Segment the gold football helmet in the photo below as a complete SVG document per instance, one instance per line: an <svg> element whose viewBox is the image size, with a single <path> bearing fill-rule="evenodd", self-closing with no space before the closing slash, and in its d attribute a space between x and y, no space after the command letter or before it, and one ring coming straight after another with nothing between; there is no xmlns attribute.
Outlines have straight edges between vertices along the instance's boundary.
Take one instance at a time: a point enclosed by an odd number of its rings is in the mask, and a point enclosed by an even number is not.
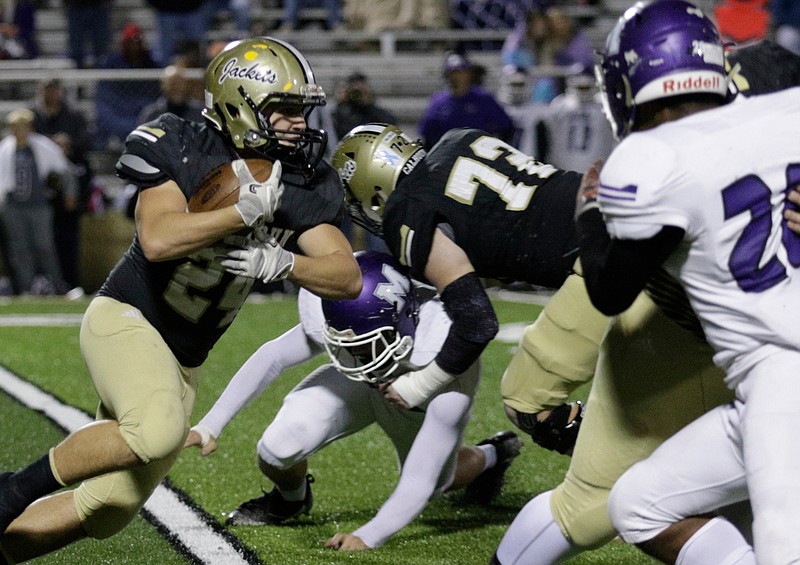
<svg viewBox="0 0 800 565"><path fill-rule="evenodd" d="M313 108L326 104L325 92L315 81L313 72L307 60L298 50L286 42L271 37L258 37L230 42L208 65L205 75L205 105L203 115L213 127L227 135L237 149L249 149L271 160L280 159L285 167L309 174L321 158L327 142L327 134L321 130L307 129L303 132L279 131L270 126L269 117L274 110L296 107L306 118ZM280 143L282 136L292 133L298 139L290 145Z"/></svg>
<svg viewBox="0 0 800 565"><path fill-rule="evenodd" d="M345 189L346 206L353 222L378 235L382 235L382 223L381 218L387 200L401 178L410 172L422 159L426 153L421 142L412 139L397 127L387 124L373 123L356 127L346 134L340 142L330 162L337 171Z"/></svg>

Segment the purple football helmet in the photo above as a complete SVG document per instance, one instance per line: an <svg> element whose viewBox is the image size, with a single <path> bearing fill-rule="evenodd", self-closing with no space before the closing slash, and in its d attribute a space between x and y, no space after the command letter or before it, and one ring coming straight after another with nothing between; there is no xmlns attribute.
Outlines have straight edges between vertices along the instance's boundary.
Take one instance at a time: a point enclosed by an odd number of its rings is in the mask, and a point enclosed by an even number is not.
<svg viewBox="0 0 800 565"><path fill-rule="evenodd" d="M411 281L405 274L398 262L388 254L372 251L363 251L355 254L362 273L363 284L360 296L352 300L322 300L322 308L325 319L323 336L326 350L333 364L341 373L354 380L376 383L392 378L403 360L411 354L416 329L418 309Z"/></svg>
<svg viewBox="0 0 800 565"><path fill-rule="evenodd" d="M603 93L603 104L616 138L621 139L629 133L634 122L637 104L677 95L697 93L711 93L725 97L728 92L728 77L725 69L723 45L718 31L710 19L696 6L683 0L656 0L649 2L637 2L622 15L607 38L606 51L596 69L597 80Z"/></svg>

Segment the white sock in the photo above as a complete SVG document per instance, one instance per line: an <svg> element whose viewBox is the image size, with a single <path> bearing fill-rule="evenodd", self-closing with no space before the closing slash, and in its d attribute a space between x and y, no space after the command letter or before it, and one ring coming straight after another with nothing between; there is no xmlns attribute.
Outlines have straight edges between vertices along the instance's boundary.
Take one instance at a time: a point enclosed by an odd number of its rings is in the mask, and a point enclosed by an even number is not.
<svg viewBox="0 0 800 565"><path fill-rule="evenodd" d="M515 518L501 541L496 553L497 557L502 565L530 564L545 565L559 563L580 553L583 550L575 546L565 537L553 518L550 506L551 490L540 494L527 503Z"/></svg>
<svg viewBox="0 0 800 565"><path fill-rule="evenodd" d="M484 470L491 468L495 466L497 462L497 452L495 447L490 444L485 445L479 445L475 446L483 452L485 457L485 463Z"/></svg>
<svg viewBox="0 0 800 565"><path fill-rule="evenodd" d="M752 548L739 531L727 520L720 518L714 518L707 523L691 536L681 549L676 560L676 565L704 565L710 563L721 565L757 565Z"/></svg>

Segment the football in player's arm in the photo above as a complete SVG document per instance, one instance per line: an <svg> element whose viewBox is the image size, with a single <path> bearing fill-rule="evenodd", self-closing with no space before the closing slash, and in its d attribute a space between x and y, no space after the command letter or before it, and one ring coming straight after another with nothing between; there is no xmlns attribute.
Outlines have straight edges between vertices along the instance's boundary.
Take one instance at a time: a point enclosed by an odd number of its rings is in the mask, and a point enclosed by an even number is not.
<svg viewBox="0 0 800 565"><path fill-rule="evenodd" d="M343 216L341 189L335 172L320 160L325 141L325 132L308 129L304 119L309 110L326 102L306 58L292 46L280 40L262 37L232 42L207 66L204 123L190 122L168 113L132 131L116 167L118 175L139 187L135 234L130 247L110 274L84 315L80 336L81 349L100 401L96 421L75 431L36 462L19 472L0 474L0 544L5 560L20 562L40 556L88 536L103 539L121 530L133 519L171 467L184 445L201 366L211 348L232 322L257 278L266 281L287 278L326 297L343 298L358 296L362 280L348 240L337 227ZM187 213L187 202L209 172L226 162L235 165L241 184L236 204L207 212ZM240 159L257 158L273 161L272 175L264 182L255 182ZM45 497L63 486L79 486Z"/></svg>
<svg viewBox="0 0 800 565"><path fill-rule="evenodd" d="M437 355L451 322L431 288L417 290L396 261L387 254L369 251L356 254L363 276L362 292L356 300L326 301L302 289L298 296L299 324L281 336L263 345L238 371L213 407L190 432L185 446L199 445L204 456L214 452L223 429L242 407L265 390L284 368L291 367L327 350L331 363L316 369L287 395L279 412L265 430L257 446L259 469L276 485L272 491L241 504L227 518L228 525L272 525L290 521L310 511L313 501L307 459L330 443L377 423L392 441L400 462L400 477L396 489L371 521L351 533L338 533L326 542L326 547L342 550L363 550L377 547L419 515L431 497L450 489L466 486L466 496L474 502L488 503L499 494L505 471L519 452L521 441L513 432L501 432L472 447L461 444L480 374L478 361L418 410L407 411L391 404L378 390L378 384L392 380L406 363L425 364Z"/></svg>

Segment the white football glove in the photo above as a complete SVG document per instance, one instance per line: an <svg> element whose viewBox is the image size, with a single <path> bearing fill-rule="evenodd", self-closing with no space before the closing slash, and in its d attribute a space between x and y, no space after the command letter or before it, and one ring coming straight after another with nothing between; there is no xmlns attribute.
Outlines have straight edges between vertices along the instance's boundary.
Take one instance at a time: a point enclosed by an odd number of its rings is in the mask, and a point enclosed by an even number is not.
<svg viewBox="0 0 800 565"><path fill-rule="evenodd" d="M277 159L273 164L270 176L264 183L258 182L253 176L243 159L237 159L230 164L240 183L238 202L234 205L246 225L250 228L262 219L267 222L271 221L275 212L279 208L284 188L281 178L282 165Z"/></svg>
<svg viewBox="0 0 800 565"><path fill-rule="evenodd" d="M233 249L227 252L220 262L227 271L236 275L259 279L267 283L287 278L291 273L294 266L294 254L283 249L273 237L264 242L253 242L246 246Z"/></svg>

